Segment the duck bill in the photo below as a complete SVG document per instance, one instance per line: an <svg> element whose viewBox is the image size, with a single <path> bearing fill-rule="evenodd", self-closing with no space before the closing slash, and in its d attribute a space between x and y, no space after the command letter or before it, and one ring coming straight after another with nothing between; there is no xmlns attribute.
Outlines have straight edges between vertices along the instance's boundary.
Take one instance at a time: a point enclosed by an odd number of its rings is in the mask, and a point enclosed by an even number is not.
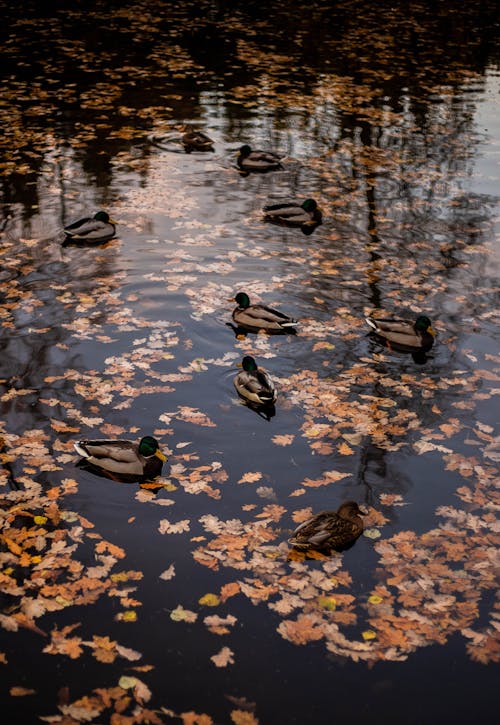
<svg viewBox="0 0 500 725"><path fill-rule="evenodd" d="M163 462L167 461L167 457L158 449L157 448L154 455L158 458Z"/></svg>
<svg viewBox="0 0 500 725"><path fill-rule="evenodd" d="M234 297L232 298L227 298L227 301L234 302L236 301Z"/></svg>
<svg viewBox="0 0 500 725"><path fill-rule="evenodd" d="M117 225L118 222L115 220L110 218L109 220L109 224L110 223L114 225Z"/></svg>
<svg viewBox="0 0 500 725"><path fill-rule="evenodd" d="M427 329L427 332L433 336L434 337L436 337L436 332L430 325Z"/></svg>
<svg viewBox="0 0 500 725"><path fill-rule="evenodd" d="M243 364L240 362L236 364L236 367L239 368L243 368Z"/></svg>

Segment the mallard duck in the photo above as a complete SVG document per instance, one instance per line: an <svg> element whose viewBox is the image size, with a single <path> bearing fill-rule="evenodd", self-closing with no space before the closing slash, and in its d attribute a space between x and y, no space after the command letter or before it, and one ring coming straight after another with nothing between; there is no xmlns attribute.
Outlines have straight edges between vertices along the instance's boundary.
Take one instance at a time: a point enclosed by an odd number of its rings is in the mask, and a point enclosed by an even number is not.
<svg viewBox="0 0 500 725"><path fill-rule="evenodd" d="M302 550L315 549L334 549L339 550L354 542L361 534L363 530L362 512L356 502L348 501L341 504L337 511L323 511L313 516L298 526L288 541L294 547Z"/></svg>
<svg viewBox="0 0 500 725"><path fill-rule="evenodd" d="M269 221L295 227L316 226L322 222L322 213L314 199L309 198L301 203L297 201L283 202L265 205L263 209L264 213L264 218Z"/></svg>
<svg viewBox="0 0 500 725"><path fill-rule="evenodd" d="M228 300L236 302L238 306L233 310L232 317L237 326L252 331L264 330L269 333L292 331L295 326L299 324L297 320L293 319L282 313L267 306L259 304L250 304L249 296L244 292L239 292L235 297Z"/></svg>
<svg viewBox="0 0 500 725"><path fill-rule="evenodd" d="M239 395L252 403L259 405L269 405L275 402L277 398L277 393L273 382L268 374L258 367L253 357L244 355L241 365L243 369L234 379L234 385Z"/></svg>
<svg viewBox="0 0 500 725"><path fill-rule="evenodd" d="M240 147L237 161L238 167L244 171L251 171L264 172L283 168L280 162L280 158L276 153L259 150L252 150L249 145L244 145Z"/></svg>
<svg viewBox="0 0 500 725"><path fill-rule="evenodd" d="M377 318L367 317L366 321L373 330L374 334L385 342L386 346L390 349L392 348L406 352L427 351L432 347L436 333L432 328L431 321L426 315L419 315L414 323L407 320L393 318L381 319Z"/></svg>
<svg viewBox="0 0 500 725"><path fill-rule="evenodd" d="M213 140L201 131L189 130L182 134L181 141L184 146L186 151L189 152L194 150L199 151L206 151L213 150Z"/></svg>
<svg viewBox="0 0 500 725"><path fill-rule="evenodd" d="M86 463L91 464L94 468L121 476L154 478L160 475L163 463L168 458L160 451L158 441L150 436L145 436L138 442L127 440L84 440L75 442L74 446L77 452L82 456Z"/></svg>
<svg viewBox="0 0 500 725"><path fill-rule="evenodd" d="M86 242L95 243L101 243L109 240L113 238L115 234L115 226L116 222L111 219L107 212L99 211L92 217L86 217L74 222L63 229L66 236L65 243L75 242L76 243Z"/></svg>

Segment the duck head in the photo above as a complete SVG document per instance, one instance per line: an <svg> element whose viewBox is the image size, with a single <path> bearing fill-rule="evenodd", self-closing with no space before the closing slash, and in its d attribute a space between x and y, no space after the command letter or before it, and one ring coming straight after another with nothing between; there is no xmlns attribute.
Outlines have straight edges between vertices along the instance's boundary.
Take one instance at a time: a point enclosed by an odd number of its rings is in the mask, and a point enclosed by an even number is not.
<svg viewBox="0 0 500 725"><path fill-rule="evenodd" d="M424 315L419 315L414 325L414 328L416 332L422 333L426 332L435 337L436 333L432 327L431 321L428 317Z"/></svg>
<svg viewBox="0 0 500 725"><path fill-rule="evenodd" d="M243 292L241 292L236 294L234 298L230 298L229 301L236 302L241 309L247 309L250 305L250 300L248 294Z"/></svg>
<svg viewBox="0 0 500 725"><path fill-rule="evenodd" d="M317 203L314 199L308 198L301 205L302 208L307 212L314 212L318 207L317 208Z"/></svg>
<svg viewBox="0 0 500 725"><path fill-rule="evenodd" d="M167 460L167 458L159 449L159 445L157 441L154 437L150 436L146 436L140 439L139 446L139 453L146 458L154 456L158 458L163 462Z"/></svg>
<svg viewBox="0 0 500 725"><path fill-rule="evenodd" d="M116 224L116 222L112 220L107 212L103 211L98 211L94 216L95 221L100 221L104 223L107 223Z"/></svg>
<svg viewBox="0 0 500 725"><path fill-rule="evenodd" d="M259 369L253 357L248 355L243 357L242 362L237 366L239 367L241 366L245 372L255 372Z"/></svg>

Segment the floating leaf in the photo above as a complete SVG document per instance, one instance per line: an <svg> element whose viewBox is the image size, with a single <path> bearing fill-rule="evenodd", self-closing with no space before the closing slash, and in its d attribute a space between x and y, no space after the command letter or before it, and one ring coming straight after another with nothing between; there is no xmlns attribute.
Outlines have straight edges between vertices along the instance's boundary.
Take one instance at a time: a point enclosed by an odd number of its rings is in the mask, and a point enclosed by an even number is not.
<svg viewBox="0 0 500 725"><path fill-rule="evenodd" d="M318 598L318 604L324 609L328 611L335 611L337 604L337 600L332 596L323 596Z"/></svg>
<svg viewBox="0 0 500 725"><path fill-rule="evenodd" d="M171 579L175 576L175 568L173 564L171 566L159 575L159 578L164 580L167 581Z"/></svg>
<svg viewBox="0 0 500 725"><path fill-rule="evenodd" d="M214 663L218 667L225 667L229 664L234 664L234 653L227 647L223 647L218 654L214 655L210 658Z"/></svg>
<svg viewBox="0 0 500 725"><path fill-rule="evenodd" d="M127 690L127 689L131 689L135 687L138 681L136 677L130 676L121 676L118 683L121 688Z"/></svg>
<svg viewBox="0 0 500 725"><path fill-rule="evenodd" d="M212 607L220 605L220 598L215 594L211 593L207 593L199 599L199 604Z"/></svg>
<svg viewBox="0 0 500 725"><path fill-rule="evenodd" d="M179 622L180 621L184 621L190 623L195 622L198 616L195 612L190 611L183 608L182 605L178 605L176 609L171 612L170 617L173 621Z"/></svg>

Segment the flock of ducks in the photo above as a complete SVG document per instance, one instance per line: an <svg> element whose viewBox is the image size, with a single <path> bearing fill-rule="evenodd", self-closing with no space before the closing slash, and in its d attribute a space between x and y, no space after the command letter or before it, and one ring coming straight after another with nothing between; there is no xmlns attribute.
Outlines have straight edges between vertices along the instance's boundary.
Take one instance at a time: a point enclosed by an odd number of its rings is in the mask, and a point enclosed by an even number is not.
<svg viewBox="0 0 500 725"><path fill-rule="evenodd" d="M74 447L82 459L76 464L104 477L122 481L152 480L161 474L163 464L168 458L161 452L157 440L149 435L137 442L126 440L83 440L75 442ZM356 502L346 501L335 511L323 511L311 517L296 528L289 540L293 547L302 551L315 550L326 552L345 549L359 537L363 530L362 511ZM415 322L394 318L383 319L365 318L374 336L389 349L418 355L425 354L433 345L435 334L428 316L420 315ZM274 334L294 333L298 321L277 310L262 304L251 304L247 292L238 292L231 300L237 304L231 315L237 331ZM233 380L237 393L250 406L257 410L273 406L277 398L276 387L268 373L257 365L253 357L246 355L240 365L242 369ZM308 235L322 220L322 213L314 199L307 199L302 202L283 202L266 205L263 210L265 219L272 222L300 228ZM85 217L64 228L64 244L105 243L115 236L116 224L105 211L99 211L92 217ZM242 172L266 172L282 168L281 157L271 152L256 150L244 144L239 150L237 165ZM213 142L204 132L189 130L181 134L180 141L186 152L213 150Z"/></svg>

